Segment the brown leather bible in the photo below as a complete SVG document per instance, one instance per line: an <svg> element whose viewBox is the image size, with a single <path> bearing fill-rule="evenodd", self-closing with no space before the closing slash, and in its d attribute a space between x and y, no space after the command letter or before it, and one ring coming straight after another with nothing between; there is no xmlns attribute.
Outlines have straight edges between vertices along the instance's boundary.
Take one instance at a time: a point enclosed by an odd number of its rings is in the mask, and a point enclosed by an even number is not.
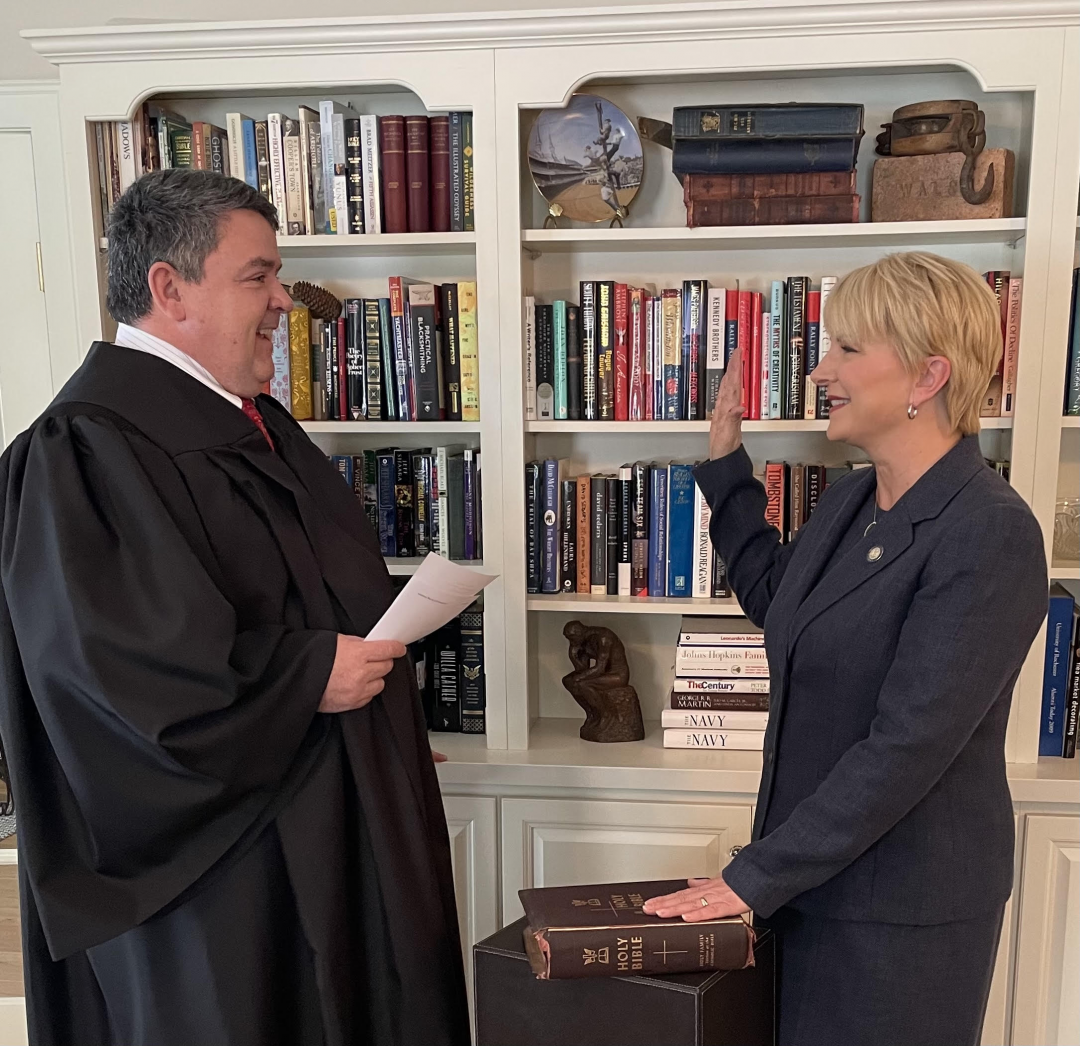
<svg viewBox="0 0 1080 1046"><path fill-rule="evenodd" d="M436 116L430 118L430 180L431 232L451 232L451 174L450 121L449 116Z"/></svg>
<svg viewBox="0 0 1080 1046"><path fill-rule="evenodd" d="M385 232L397 234L408 232L407 213L405 148L405 122L402 116L392 115L379 117L379 161L381 169L383 222Z"/></svg>
<svg viewBox="0 0 1080 1046"><path fill-rule="evenodd" d="M524 943L532 970L539 979L598 977L625 977L705 971L742 969L753 964L755 933L747 920L740 916L686 923L680 918L663 919L643 913L645 900L687 888L686 879L586 886L527 889L518 892L526 914Z"/></svg>
<svg viewBox="0 0 1080 1046"><path fill-rule="evenodd" d="M427 116L406 116L405 121L405 161L407 192L408 232L431 232L430 209L430 189L429 124Z"/></svg>

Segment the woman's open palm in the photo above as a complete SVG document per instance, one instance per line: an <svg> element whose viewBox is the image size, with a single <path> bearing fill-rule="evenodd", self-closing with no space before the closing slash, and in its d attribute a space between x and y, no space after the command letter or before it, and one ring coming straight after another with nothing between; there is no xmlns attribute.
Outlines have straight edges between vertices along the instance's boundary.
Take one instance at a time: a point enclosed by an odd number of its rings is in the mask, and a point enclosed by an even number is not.
<svg viewBox="0 0 1080 1046"><path fill-rule="evenodd" d="M743 382L741 353L737 350L731 353L718 393L712 416L709 441L711 459L721 458L731 453L741 445L741 427L743 414L742 395Z"/></svg>

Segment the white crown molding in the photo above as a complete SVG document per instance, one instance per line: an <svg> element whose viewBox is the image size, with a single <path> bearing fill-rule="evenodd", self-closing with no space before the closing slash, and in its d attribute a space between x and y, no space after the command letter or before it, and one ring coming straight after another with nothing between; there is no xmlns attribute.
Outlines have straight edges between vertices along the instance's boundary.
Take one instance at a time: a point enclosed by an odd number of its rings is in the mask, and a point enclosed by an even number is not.
<svg viewBox="0 0 1080 1046"><path fill-rule="evenodd" d="M60 84L58 77L51 79L0 80L0 95L55 94L59 94Z"/></svg>
<svg viewBox="0 0 1080 1046"><path fill-rule="evenodd" d="M37 53L56 64L194 58L264 57L392 50L440 50L675 41L742 36L964 29L1013 29L1080 24L1080 0L838 0L824 5L811 0L728 0L722 4L685 4L536 11L367 17L363 18L125 25L61 30L25 30L21 33Z"/></svg>

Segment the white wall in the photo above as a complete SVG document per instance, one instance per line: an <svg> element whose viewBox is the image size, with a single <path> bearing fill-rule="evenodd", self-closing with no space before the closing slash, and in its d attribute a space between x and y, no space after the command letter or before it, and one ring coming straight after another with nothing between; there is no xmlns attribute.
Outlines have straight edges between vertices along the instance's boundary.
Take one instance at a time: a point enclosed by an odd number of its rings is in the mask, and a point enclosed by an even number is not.
<svg viewBox="0 0 1080 1046"><path fill-rule="evenodd" d="M35 3L25 3L20 0L0 0L0 80L43 79L57 76L57 68L38 56L19 35L21 29L96 26L122 22L241 21L304 18L376 16L391 14L445 14L473 11L529 10L545 7L539 0L304 0L261 0L256 4L239 0L180 0L167 17L162 17L162 5L148 0L39 0ZM597 6L597 1L557 0L560 8ZM653 2L649 0L620 0L621 3Z"/></svg>

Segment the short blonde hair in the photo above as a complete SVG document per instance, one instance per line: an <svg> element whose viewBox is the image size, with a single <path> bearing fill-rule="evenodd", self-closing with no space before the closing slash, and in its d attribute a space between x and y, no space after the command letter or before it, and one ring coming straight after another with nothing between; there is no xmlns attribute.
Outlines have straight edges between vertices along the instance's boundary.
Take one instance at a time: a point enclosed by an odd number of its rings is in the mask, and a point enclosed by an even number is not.
<svg viewBox="0 0 1080 1046"><path fill-rule="evenodd" d="M927 356L942 356L951 363L951 376L944 390L947 415L952 427L964 435L980 431L979 409L1002 353L1000 307L993 289L970 266L923 251L890 254L843 277L826 300L823 320L833 342L856 344L883 341L895 349L906 369L913 374Z"/></svg>

